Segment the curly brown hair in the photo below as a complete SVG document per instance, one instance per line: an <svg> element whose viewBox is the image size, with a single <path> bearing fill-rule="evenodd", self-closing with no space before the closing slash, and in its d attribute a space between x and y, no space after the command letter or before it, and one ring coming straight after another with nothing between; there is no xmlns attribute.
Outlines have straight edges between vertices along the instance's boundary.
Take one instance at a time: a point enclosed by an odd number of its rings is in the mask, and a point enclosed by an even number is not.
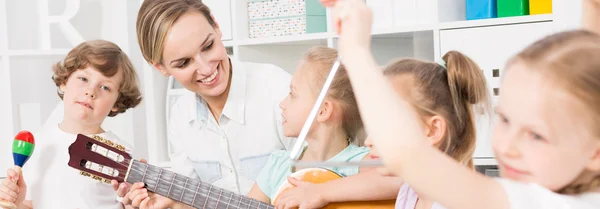
<svg viewBox="0 0 600 209"><path fill-rule="evenodd" d="M73 72L90 66L105 76L110 77L114 76L121 69L123 76L122 82L119 87L119 96L114 105L118 110L110 112L108 116L113 117L126 111L127 109L135 107L141 102L142 98L139 86L137 75L133 66L127 55L115 44L111 42L103 40L91 40L82 43L73 48L62 61L55 64L52 69L54 74L52 78L57 87L65 84ZM64 94L59 89L57 92L59 97L63 99Z"/></svg>

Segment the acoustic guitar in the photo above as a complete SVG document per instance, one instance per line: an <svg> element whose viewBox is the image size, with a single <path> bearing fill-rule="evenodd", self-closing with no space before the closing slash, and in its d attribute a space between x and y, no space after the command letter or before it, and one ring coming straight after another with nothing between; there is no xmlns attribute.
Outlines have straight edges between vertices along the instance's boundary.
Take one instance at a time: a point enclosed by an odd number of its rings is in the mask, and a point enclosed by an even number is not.
<svg viewBox="0 0 600 209"><path fill-rule="evenodd" d="M274 206L212 185L197 179L187 177L156 166L151 165L134 159L125 151L123 146L97 136L91 138L78 133L76 141L69 146L69 166L80 171L80 174L105 183L109 184L112 179L122 182L134 183L143 181L147 190L195 208L218 209L236 209L240 208L267 209L275 208ZM328 170L316 168L310 168L297 171L292 176L311 183L322 183L342 177ZM394 201L360 202L353 202L329 204L325 208L349 209L368 208L394 208ZM285 183L280 190L280 192L293 187Z"/></svg>

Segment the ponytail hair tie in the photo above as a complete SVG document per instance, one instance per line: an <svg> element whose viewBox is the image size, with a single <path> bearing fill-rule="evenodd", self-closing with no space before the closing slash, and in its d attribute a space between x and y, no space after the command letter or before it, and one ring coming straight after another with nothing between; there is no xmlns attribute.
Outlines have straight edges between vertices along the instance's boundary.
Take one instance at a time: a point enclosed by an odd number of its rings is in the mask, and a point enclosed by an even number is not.
<svg viewBox="0 0 600 209"><path fill-rule="evenodd" d="M446 63L443 59L439 59L437 63L445 69L447 69L446 64Z"/></svg>

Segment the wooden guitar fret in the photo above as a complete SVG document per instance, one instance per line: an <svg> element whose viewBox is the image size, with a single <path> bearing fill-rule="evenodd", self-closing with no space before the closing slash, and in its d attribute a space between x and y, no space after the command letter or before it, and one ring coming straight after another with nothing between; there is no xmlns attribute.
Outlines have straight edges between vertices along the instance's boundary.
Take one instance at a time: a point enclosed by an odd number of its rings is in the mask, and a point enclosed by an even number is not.
<svg viewBox="0 0 600 209"><path fill-rule="evenodd" d="M187 184L189 180L189 178L186 178L186 181L182 190L181 196L180 196L179 201L180 203L182 199L185 191L187 190Z"/></svg>
<svg viewBox="0 0 600 209"><path fill-rule="evenodd" d="M212 188L212 185L210 185L209 188L209 190L208 190L204 204L202 207L202 208L206 208L205 207L210 196L210 192Z"/></svg>

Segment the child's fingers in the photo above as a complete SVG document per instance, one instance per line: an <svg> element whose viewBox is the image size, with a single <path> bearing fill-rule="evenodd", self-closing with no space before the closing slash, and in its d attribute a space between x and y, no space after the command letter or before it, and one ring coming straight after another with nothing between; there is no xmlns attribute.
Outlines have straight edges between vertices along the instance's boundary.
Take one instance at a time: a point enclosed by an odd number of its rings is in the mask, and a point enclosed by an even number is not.
<svg viewBox="0 0 600 209"><path fill-rule="evenodd" d="M15 192L11 190L4 186L0 187L0 198L11 202L14 202L18 196L19 195Z"/></svg>
<svg viewBox="0 0 600 209"><path fill-rule="evenodd" d="M130 191L126 193L121 201L122 204L125 205L130 205L131 203L131 198L132 192Z"/></svg>
<svg viewBox="0 0 600 209"><path fill-rule="evenodd" d="M113 188L113 190L117 191L117 190L119 186L118 182L115 180L111 180L111 184Z"/></svg>
<svg viewBox="0 0 600 209"><path fill-rule="evenodd" d="M148 205L151 198L148 197L148 198L143 199L142 202L141 202L139 207L143 209L148 208L149 208Z"/></svg>
<svg viewBox="0 0 600 209"><path fill-rule="evenodd" d="M137 190L140 191L140 192L136 194L134 198L132 200L132 206L137 207L139 207L143 199L148 198L148 194L146 190L144 189L142 190Z"/></svg>
<svg viewBox="0 0 600 209"><path fill-rule="evenodd" d="M16 171L15 171L12 169L7 169L7 179L11 179L15 181L17 181L19 179L19 175L17 175Z"/></svg>
<svg viewBox="0 0 600 209"><path fill-rule="evenodd" d="M332 7L335 3L337 0L320 0L321 3L326 7Z"/></svg>
<svg viewBox="0 0 600 209"><path fill-rule="evenodd" d="M22 171L20 174L19 172L18 182L17 180L18 187L23 188L27 187L26 186L25 180L23 176L23 175Z"/></svg>
<svg viewBox="0 0 600 209"><path fill-rule="evenodd" d="M12 202L14 203L16 201L16 197L11 196L3 193L4 192L0 192L0 201Z"/></svg>
<svg viewBox="0 0 600 209"><path fill-rule="evenodd" d="M138 182L134 184L129 188L129 192L134 191L140 189L142 189L144 187L144 183L142 182Z"/></svg>
<svg viewBox="0 0 600 209"><path fill-rule="evenodd" d="M11 191L18 194L20 190L19 189L17 185L13 182L7 179L4 179L2 183L2 191L0 192L4 192L8 193L8 191ZM4 191L5 190L7 191Z"/></svg>
<svg viewBox="0 0 600 209"><path fill-rule="evenodd" d="M287 179L290 184L296 187L300 186L306 183L307 182L304 182L298 179L292 177L288 177Z"/></svg>
<svg viewBox="0 0 600 209"><path fill-rule="evenodd" d="M127 193L128 189L125 183L120 183L122 184L118 184L117 191L116 189L117 196L122 197Z"/></svg>

